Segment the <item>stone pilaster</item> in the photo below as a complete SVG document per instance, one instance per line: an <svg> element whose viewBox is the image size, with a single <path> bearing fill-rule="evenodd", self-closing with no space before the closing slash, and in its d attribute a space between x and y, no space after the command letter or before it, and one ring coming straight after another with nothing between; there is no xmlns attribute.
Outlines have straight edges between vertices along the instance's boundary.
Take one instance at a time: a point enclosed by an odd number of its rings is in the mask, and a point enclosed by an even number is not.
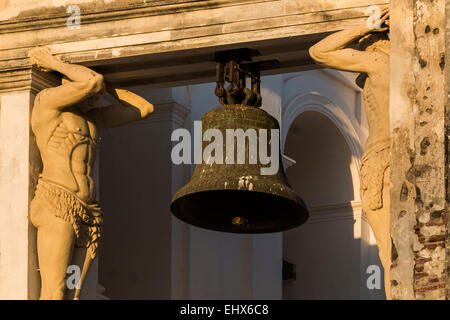
<svg viewBox="0 0 450 320"><path fill-rule="evenodd" d="M37 92L45 87L54 85L58 79L30 68L16 71L0 72L0 214L0 299L35 299L39 297L40 281L37 264L36 245L36 229L28 222L29 204L32 199L37 176L41 168L41 160L29 125L31 112L34 99Z"/></svg>
<svg viewBox="0 0 450 320"><path fill-rule="evenodd" d="M447 229L445 223L447 207L447 137L446 109L447 95L445 70L446 0L427 1L417 0L391 0L391 64L390 105L392 145L391 154L391 228L393 244L391 278L391 294L393 299L445 299L446 271L446 254L445 237Z"/></svg>

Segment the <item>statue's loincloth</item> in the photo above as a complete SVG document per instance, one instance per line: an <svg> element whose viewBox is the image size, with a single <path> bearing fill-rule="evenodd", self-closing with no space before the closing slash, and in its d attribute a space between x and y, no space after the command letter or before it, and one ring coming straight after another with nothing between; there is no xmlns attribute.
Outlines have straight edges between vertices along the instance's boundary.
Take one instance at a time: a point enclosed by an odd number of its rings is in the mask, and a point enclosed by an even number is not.
<svg viewBox="0 0 450 320"><path fill-rule="evenodd" d="M389 188L389 177L385 178L385 171L389 168L390 148L390 142L388 138L371 144L366 147L362 160L360 172L361 178L361 196L363 207L367 213L383 208L383 191L385 188Z"/></svg>
<svg viewBox="0 0 450 320"><path fill-rule="evenodd" d="M60 186L41 177L36 188L34 201L39 200L48 205L56 217L63 219L72 225L76 236L75 246L79 248L86 247L93 260L96 256L98 245L101 235L101 227L103 219L103 213L98 203L87 204L81 200L73 193L61 186Z"/></svg>

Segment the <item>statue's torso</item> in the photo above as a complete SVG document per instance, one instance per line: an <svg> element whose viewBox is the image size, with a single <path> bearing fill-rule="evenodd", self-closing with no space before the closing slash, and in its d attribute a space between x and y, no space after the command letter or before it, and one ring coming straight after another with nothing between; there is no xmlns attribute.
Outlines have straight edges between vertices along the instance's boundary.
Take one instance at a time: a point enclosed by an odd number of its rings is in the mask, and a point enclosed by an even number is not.
<svg viewBox="0 0 450 320"><path fill-rule="evenodd" d="M369 146L386 141L390 135L389 110L389 74L382 74L370 75L366 80L362 96L363 96L364 105L369 127L369 136L365 145L365 149Z"/></svg>
<svg viewBox="0 0 450 320"><path fill-rule="evenodd" d="M48 123L48 127L35 130L38 145L44 166L42 174L43 178L58 184L72 192L85 202L90 203L95 200L95 189L93 177L93 167L99 140L99 134L96 129L94 122L80 113L74 108L68 108L58 116Z"/></svg>

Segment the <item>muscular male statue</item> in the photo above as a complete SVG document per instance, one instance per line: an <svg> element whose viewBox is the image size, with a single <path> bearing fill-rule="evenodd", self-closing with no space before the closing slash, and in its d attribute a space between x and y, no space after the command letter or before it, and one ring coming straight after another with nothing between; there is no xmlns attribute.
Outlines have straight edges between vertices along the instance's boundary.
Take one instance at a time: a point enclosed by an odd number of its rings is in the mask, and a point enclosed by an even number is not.
<svg viewBox="0 0 450 320"><path fill-rule="evenodd" d="M310 55L318 64L328 67L345 71L360 72L357 82L363 89L363 99L369 126L369 136L365 144L360 173L361 177L361 189L362 207L374 232L379 250L379 255L385 271L385 290L387 299L390 299L390 281L389 276L391 255L390 218L389 150L390 144L389 105L389 57L388 20L389 14L386 9L381 16L381 29L371 29L365 24L349 30L340 31L329 36L310 48ZM350 47L355 44L360 50Z"/></svg>
<svg viewBox="0 0 450 320"><path fill-rule="evenodd" d="M103 215L101 209L97 203L93 178L93 167L100 138L99 133L103 130L145 118L153 111L153 105L142 98L126 90L115 88L105 83L101 75L83 66L65 63L51 54L46 47L39 47L28 52L32 63L44 71L56 71L65 76L61 86L42 90L36 97L31 117L31 124L43 163L43 171L39 178L34 198L31 203L30 214L31 223L37 228L37 240L38 258L41 277L41 299L61 299L68 298L79 299L80 291L89 268L97 253ZM66 273L69 265L77 265L81 271L81 277L76 290L66 291ZM106 90L120 102L116 105L99 108L93 108L95 101Z"/></svg>

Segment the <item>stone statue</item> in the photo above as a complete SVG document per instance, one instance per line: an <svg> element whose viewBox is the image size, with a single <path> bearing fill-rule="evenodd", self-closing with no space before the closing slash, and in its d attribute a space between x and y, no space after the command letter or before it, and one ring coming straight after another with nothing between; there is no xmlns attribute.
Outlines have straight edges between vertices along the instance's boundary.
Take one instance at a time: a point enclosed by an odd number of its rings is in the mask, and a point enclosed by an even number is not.
<svg viewBox="0 0 450 320"><path fill-rule="evenodd" d="M126 90L115 88L105 83L101 75L83 66L65 63L56 57L46 47L39 47L31 50L29 54L32 64L44 71L57 71L65 77L60 86L42 90L36 97L31 117L31 125L43 163L43 167L30 208L30 221L37 229L37 242L38 258L41 277L41 299L61 299L68 298L79 299L80 291L91 263L95 259L100 238L103 215L101 209L96 201L96 194L93 178L93 166L100 139L99 133L103 130L145 118L153 111L153 105L142 98ZM78 289L66 292L66 273L70 265L79 266L81 274ZM120 102L116 105L99 108L93 108L96 101L106 90Z"/></svg>
<svg viewBox="0 0 450 320"><path fill-rule="evenodd" d="M327 37L310 48L310 55L320 65L336 69L361 73L357 80L357 84L363 88L363 98L369 126L369 136L365 145L360 172L361 178L361 190L362 206L374 233L379 251L379 255L385 271L385 290L387 299L390 299L390 281L389 276L391 255L390 218L389 148L390 144L389 98L389 53L388 22L389 14L388 10L383 10L381 18L381 29L371 29L365 24L352 29L337 32Z"/></svg>

